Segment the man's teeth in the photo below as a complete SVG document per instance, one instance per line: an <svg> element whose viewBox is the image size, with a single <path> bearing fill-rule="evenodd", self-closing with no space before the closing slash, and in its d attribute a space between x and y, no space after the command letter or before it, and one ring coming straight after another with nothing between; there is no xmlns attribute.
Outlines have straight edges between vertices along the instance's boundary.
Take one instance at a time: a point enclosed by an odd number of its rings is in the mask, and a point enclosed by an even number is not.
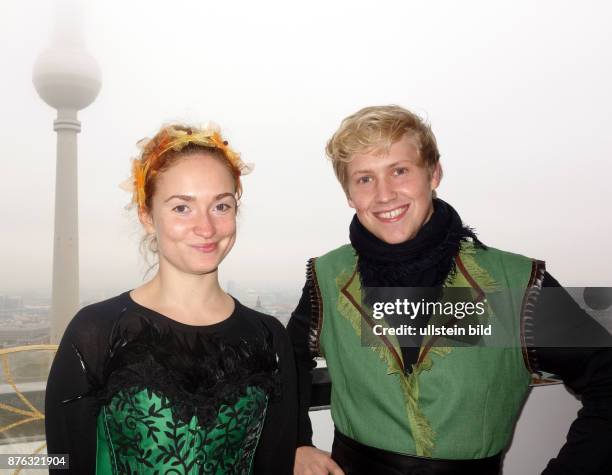
<svg viewBox="0 0 612 475"><path fill-rule="evenodd" d="M384 219L392 219L400 215L405 209L405 207L401 207L394 210L388 211L390 212L379 213L379 216Z"/></svg>

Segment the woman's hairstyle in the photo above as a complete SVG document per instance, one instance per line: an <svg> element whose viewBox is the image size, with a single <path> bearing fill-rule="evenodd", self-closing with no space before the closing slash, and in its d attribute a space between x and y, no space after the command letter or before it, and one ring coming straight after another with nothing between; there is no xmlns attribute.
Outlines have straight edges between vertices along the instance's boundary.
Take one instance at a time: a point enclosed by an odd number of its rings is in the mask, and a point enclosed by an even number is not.
<svg viewBox="0 0 612 475"><path fill-rule="evenodd" d="M328 142L326 148L326 154L331 159L334 171L344 191L348 195L348 186L347 165L355 153L386 152L392 144L399 140L405 135L411 139L416 147L422 164L430 169L434 168L439 161L440 156L435 137L429 125L415 114L399 106L394 105L366 107L344 119L339 128Z"/></svg>
<svg viewBox="0 0 612 475"><path fill-rule="evenodd" d="M186 126L181 124L173 124L164 126L150 139L143 139L137 144L141 150L141 154L132 161L131 188L133 196L131 202L138 207L139 212L150 212L158 175L169 168L181 157L198 153L203 153L217 158L227 167L233 178L235 186L236 197L237 201L242 193L241 176L249 173L252 169L241 160L239 154L230 148L227 141L222 137L218 126L209 123L203 128Z"/></svg>

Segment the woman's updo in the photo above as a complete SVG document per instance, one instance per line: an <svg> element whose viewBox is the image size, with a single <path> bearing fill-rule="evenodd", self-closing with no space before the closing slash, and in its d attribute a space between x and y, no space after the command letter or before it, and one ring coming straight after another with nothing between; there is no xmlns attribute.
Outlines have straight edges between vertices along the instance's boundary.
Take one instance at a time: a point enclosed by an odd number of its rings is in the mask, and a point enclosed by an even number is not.
<svg viewBox="0 0 612 475"><path fill-rule="evenodd" d="M181 157L198 153L203 153L219 159L227 168L233 178L235 186L236 199L239 200L242 193L241 176L250 172L251 168L243 162L238 154L229 147L228 143L221 135L219 128L214 124L209 124L202 128L186 126L181 124L171 124L161 128L153 138L140 140L137 145L141 148L140 156L133 160L131 177L133 194L132 201L137 207L139 212L145 212L150 213L158 175L169 168Z"/></svg>

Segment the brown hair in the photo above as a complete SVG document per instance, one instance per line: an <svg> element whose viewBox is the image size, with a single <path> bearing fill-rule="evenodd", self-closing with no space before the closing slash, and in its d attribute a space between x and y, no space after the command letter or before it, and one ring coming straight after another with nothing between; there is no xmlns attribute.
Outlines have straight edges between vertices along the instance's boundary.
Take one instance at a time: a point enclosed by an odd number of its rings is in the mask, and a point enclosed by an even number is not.
<svg viewBox="0 0 612 475"><path fill-rule="evenodd" d="M406 135L414 142L423 165L431 170L438 164L440 156L437 146L436 139L429 125L417 115L397 105L366 107L345 118L338 129L327 143L326 154L331 159L335 175L348 196L348 187L347 164L351 161L354 154L376 151L384 152L388 150L391 145Z"/></svg>

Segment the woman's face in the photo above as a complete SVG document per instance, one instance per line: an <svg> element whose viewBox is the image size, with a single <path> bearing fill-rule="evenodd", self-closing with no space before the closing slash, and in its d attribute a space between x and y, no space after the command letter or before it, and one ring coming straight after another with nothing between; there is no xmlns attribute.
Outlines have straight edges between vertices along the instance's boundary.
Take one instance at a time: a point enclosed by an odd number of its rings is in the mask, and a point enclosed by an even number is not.
<svg viewBox="0 0 612 475"><path fill-rule="evenodd" d="M204 153L196 153L182 157L168 169L158 175L150 214L146 213L140 216L147 233L155 233L158 245L160 266L170 266L184 273L200 275L216 271L219 264L230 251L235 241L237 204L235 197L235 183L229 171L219 159Z"/></svg>

